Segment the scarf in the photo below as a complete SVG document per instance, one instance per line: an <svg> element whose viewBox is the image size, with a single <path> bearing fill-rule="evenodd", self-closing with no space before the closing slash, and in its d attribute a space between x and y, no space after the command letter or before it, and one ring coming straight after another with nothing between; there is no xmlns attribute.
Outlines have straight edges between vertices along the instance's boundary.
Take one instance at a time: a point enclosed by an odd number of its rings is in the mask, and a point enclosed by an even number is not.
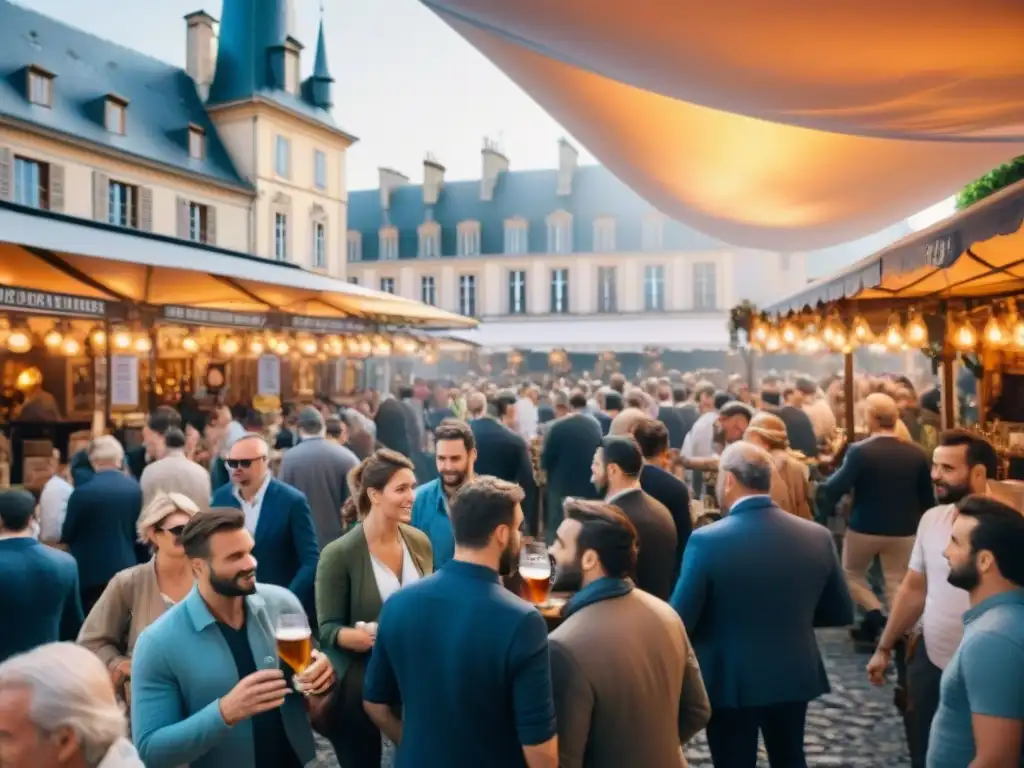
<svg viewBox="0 0 1024 768"><path fill-rule="evenodd" d="M633 583L628 579L605 577L593 582L582 589L569 599L563 608L562 617L566 619L573 614L586 607L605 600L624 596L630 593L634 588Z"/></svg>

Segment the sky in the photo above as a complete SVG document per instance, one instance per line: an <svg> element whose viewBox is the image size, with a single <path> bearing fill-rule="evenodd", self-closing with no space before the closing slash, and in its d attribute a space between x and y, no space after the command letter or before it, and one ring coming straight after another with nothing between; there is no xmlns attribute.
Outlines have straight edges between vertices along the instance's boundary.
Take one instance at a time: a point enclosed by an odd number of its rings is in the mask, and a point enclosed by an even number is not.
<svg viewBox="0 0 1024 768"><path fill-rule="evenodd" d="M330 68L335 79L335 119L342 128L360 139L348 154L348 185L351 190L376 187L379 166L393 167L418 182L422 177L422 161L428 152L445 166L449 180L480 177L480 150L485 136L499 141L514 170L557 166L557 139L569 135L504 74L416 0L326 0L324 9ZM28 0L15 1L99 36L184 67L186 27L182 17L199 9L220 17L221 0ZM311 70L320 10L319 0L294 0L297 36L307 47L303 57L304 76ZM950 200L911 219L912 226L919 229L952 212ZM574 141L581 151L581 162L595 162L585 148Z"/></svg>

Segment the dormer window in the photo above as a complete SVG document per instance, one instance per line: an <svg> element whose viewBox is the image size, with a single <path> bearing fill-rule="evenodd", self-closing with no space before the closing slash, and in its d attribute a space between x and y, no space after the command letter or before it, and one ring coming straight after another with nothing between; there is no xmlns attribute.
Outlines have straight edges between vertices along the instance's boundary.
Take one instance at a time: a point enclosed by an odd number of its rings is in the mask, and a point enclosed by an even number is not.
<svg viewBox="0 0 1024 768"><path fill-rule="evenodd" d="M357 262L362 260L362 237L361 232L354 230L350 230L347 234L347 260L350 262Z"/></svg>
<svg viewBox="0 0 1024 768"><path fill-rule="evenodd" d="M593 248L594 252L603 253L613 252L616 248L616 223L614 219L610 217L602 217L594 220L593 231Z"/></svg>
<svg viewBox="0 0 1024 768"><path fill-rule="evenodd" d="M205 133L204 129L196 125L190 125L188 130L189 156L193 159L203 159L205 156Z"/></svg>
<svg viewBox="0 0 1024 768"><path fill-rule="evenodd" d="M463 257L480 255L481 251L480 240L480 223L477 221L463 221L458 224L457 229L457 251L458 255Z"/></svg>
<svg viewBox="0 0 1024 768"><path fill-rule="evenodd" d="M563 210L552 213L547 220L547 249L549 253L571 253L573 249L572 238L572 215Z"/></svg>
<svg viewBox="0 0 1024 768"><path fill-rule="evenodd" d="M382 227L379 231L379 260L397 260L398 256L398 233L396 227Z"/></svg>
<svg viewBox="0 0 1024 768"><path fill-rule="evenodd" d="M432 221L423 223L419 228L418 235L419 239L418 254L420 258L438 258L440 254L440 228L437 222Z"/></svg>
<svg viewBox="0 0 1024 768"><path fill-rule="evenodd" d="M52 107L52 89L53 75L49 72L38 67L32 66L27 69L27 94L29 101L33 104L46 107Z"/></svg>
<svg viewBox="0 0 1024 768"><path fill-rule="evenodd" d="M665 217L659 213L651 213L646 216L643 221L642 236L642 246L644 251L651 252L656 252L664 250L664 229Z"/></svg>
<svg viewBox="0 0 1024 768"><path fill-rule="evenodd" d="M504 226L504 236L505 238L504 249L505 254L523 254L528 252L528 223L526 219L518 217L514 217L505 221Z"/></svg>
<svg viewBox="0 0 1024 768"><path fill-rule="evenodd" d="M127 101L117 96L111 94L106 97L105 104L105 126L107 131L119 135L124 135L126 131L126 119Z"/></svg>

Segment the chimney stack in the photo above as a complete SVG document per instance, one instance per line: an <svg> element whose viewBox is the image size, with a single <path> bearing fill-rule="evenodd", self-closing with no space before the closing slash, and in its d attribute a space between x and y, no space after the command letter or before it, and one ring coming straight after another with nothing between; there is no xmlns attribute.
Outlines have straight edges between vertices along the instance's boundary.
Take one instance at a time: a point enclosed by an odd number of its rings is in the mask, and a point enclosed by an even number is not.
<svg viewBox="0 0 1024 768"><path fill-rule="evenodd" d="M438 202L439 196L444 184L444 179L445 169L429 152L423 163L424 174L423 187L423 202L427 205L434 205Z"/></svg>
<svg viewBox="0 0 1024 768"><path fill-rule="evenodd" d="M392 190L405 185L409 182L409 178L403 174L390 168L381 167L378 169L379 175L379 186L381 201L381 206L384 211L388 210L390 206L390 197Z"/></svg>
<svg viewBox="0 0 1024 768"><path fill-rule="evenodd" d="M578 166L578 150L564 137L559 139L559 164L557 188L557 195L562 197L569 196L572 192L573 178Z"/></svg>
<svg viewBox="0 0 1024 768"><path fill-rule="evenodd" d="M482 169L480 199L484 201L491 201L499 174L509 169L509 161L498 142L485 137L482 152Z"/></svg>
<svg viewBox="0 0 1024 768"><path fill-rule="evenodd" d="M214 31L217 20L203 11L196 11L184 17L187 25L186 54L186 72L193 80L201 100L205 101L215 72L216 54L215 48L217 37Z"/></svg>

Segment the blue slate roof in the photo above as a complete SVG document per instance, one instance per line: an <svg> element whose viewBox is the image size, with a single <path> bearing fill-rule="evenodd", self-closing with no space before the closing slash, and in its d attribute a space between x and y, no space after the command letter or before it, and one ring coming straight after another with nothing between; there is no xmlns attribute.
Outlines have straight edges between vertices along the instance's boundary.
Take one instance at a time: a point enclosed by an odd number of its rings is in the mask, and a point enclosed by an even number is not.
<svg viewBox="0 0 1024 768"><path fill-rule="evenodd" d="M457 224L462 221L475 220L481 223L481 254L504 254L504 223L507 218L522 217L528 221L528 252L547 253L547 216L561 209L573 215L573 252L593 252L594 220L603 216L614 217L616 224L616 251L642 251L643 220L655 209L603 166L591 165L578 168L573 179L572 193L564 198L557 195L558 170L504 171L499 175L491 201L481 201L479 180L445 182L431 216L441 225L441 257L454 256L457 252ZM356 191L349 194L348 228L362 232L362 261L377 261L379 254L378 229L388 223L399 230L399 259L412 259L418 256L418 227L429 218L420 185L405 185L392 191L386 223L378 189ZM663 251L696 251L719 247L721 243L679 222L666 219L663 237Z"/></svg>
<svg viewBox="0 0 1024 768"><path fill-rule="evenodd" d="M182 69L92 35L41 14L0 0L0 113L4 116L175 168L248 189L249 185L239 174L212 124L189 76ZM32 104L27 97L27 67L34 65L53 74L51 107ZM125 135L107 132L104 123L105 98L109 93L128 101ZM188 149L188 124L202 126L206 135L206 153L203 159L191 159Z"/></svg>
<svg viewBox="0 0 1024 768"><path fill-rule="evenodd" d="M298 44L294 31L294 16L291 0L224 0L219 31L216 70L207 101L210 106L260 98L268 100L303 117L313 119L330 128L338 130L329 109L329 90L326 99L318 99L307 83L317 77L308 79L298 95L289 94L278 80L283 69L276 76L272 58L285 44ZM322 25L316 55L316 65L323 68L329 80Z"/></svg>

